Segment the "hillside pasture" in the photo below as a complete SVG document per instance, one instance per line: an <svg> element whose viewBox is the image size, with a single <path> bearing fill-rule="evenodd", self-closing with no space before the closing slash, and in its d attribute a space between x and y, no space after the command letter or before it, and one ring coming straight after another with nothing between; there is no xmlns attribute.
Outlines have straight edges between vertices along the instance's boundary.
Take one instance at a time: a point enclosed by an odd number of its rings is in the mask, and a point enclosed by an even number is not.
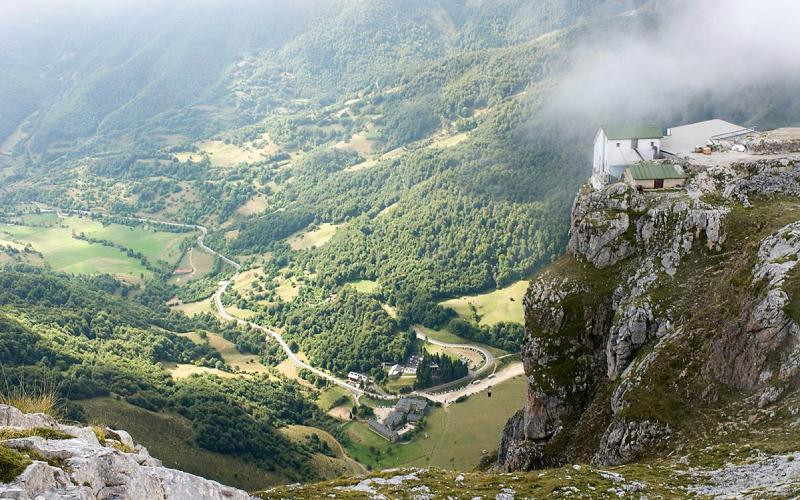
<svg viewBox="0 0 800 500"><path fill-rule="evenodd" d="M300 425L290 425L279 429L279 432L292 441L298 443L307 443L310 436L316 435L319 439L327 444L333 456L329 456L319 453L312 454L309 458L313 467L321 476L330 478L362 474L367 471L365 467L348 456L344 448L332 435L325 431L317 428Z"/></svg>
<svg viewBox="0 0 800 500"><path fill-rule="evenodd" d="M481 294L446 300L439 304L444 307L453 309L461 318L472 321L476 319L475 314L479 317L479 323L485 325L493 325L503 321L524 324L524 318L522 300L529 284L526 279L514 283L504 288Z"/></svg>
<svg viewBox="0 0 800 500"><path fill-rule="evenodd" d="M321 247L331 239L334 235L339 226L328 223L324 223L312 230L299 232L289 237L287 241L290 246L293 250L307 250L316 247Z"/></svg>
<svg viewBox="0 0 800 500"><path fill-rule="evenodd" d="M207 312L213 314L215 311L211 298L209 298L194 302L176 305L171 307L174 310L182 312L188 316L192 317L198 314Z"/></svg>
<svg viewBox="0 0 800 500"><path fill-rule="evenodd" d="M477 465L485 451L490 452L498 447L503 429L508 419L523 406L528 384L523 375L493 386L491 398L484 392L470 396L465 402L454 404L444 408L434 408L426 418L426 427L409 443L392 443L370 430L365 422L355 421L347 423L344 428L348 439L344 443L350 455L362 463L373 468L383 468L407 466L429 466L459 470L471 470Z"/></svg>
<svg viewBox="0 0 800 500"><path fill-rule="evenodd" d="M61 221L80 234L81 232L92 238L107 240L119 245L139 251L151 262L163 261L173 265L182 256L181 243L187 239L194 237L194 233L179 233L154 230L147 225L130 226L115 224L108 224L104 225L98 221L80 217L69 217Z"/></svg>
<svg viewBox="0 0 800 500"><path fill-rule="evenodd" d="M203 141L197 144L198 152L181 152L175 154L176 159L181 162L191 161L198 162L207 155L212 165L223 167L232 167L243 163L248 164L263 161L279 151L278 146L271 142L266 134L260 140L250 141L240 145L219 140L211 140Z"/></svg>
<svg viewBox="0 0 800 500"><path fill-rule="evenodd" d="M53 270L76 274L94 274L107 273L129 282L138 282L152 274L136 259L130 258L122 251L116 248L90 243L72 237L71 228L58 226L50 227L40 227L0 224L0 237L5 239L12 238L31 245L34 249L42 253L46 262L50 264Z"/></svg>
<svg viewBox="0 0 800 500"><path fill-rule="evenodd" d="M79 402L90 421L94 423L128 431L136 442L145 446L153 456L163 461L164 466L177 469L219 481L226 484L249 490L254 490L285 483L288 479L281 474L264 470L254 464L233 456L216 453L201 448L193 444L193 434L191 422L182 416L172 413L149 411L112 398L97 398Z"/></svg>
<svg viewBox="0 0 800 500"><path fill-rule="evenodd" d="M237 208L236 212L241 215L247 216L261 213L265 211L268 205L268 201L266 197L262 195L258 195L248 199L246 203L241 206Z"/></svg>
<svg viewBox="0 0 800 500"><path fill-rule="evenodd" d="M353 288L357 291L361 293L371 294L377 291L380 287L379 283L375 281L369 280L360 280L356 281L347 283L347 285Z"/></svg>
<svg viewBox="0 0 800 500"><path fill-rule="evenodd" d="M235 377L236 375L219 369L189 364L169 362L163 362L162 365L170 374L175 379L185 378L194 375L213 375L225 378Z"/></svg>
<svg viewBox="0 0 800 500"><path fill-rule="evenodd" d="M268 371L267 367L260 363L258 355L241 353L232 342L217 334L209 332L207 335L209 345L219 352L225 362L230 366L237 368L243 372L254 373L263 373Z"/></svg>

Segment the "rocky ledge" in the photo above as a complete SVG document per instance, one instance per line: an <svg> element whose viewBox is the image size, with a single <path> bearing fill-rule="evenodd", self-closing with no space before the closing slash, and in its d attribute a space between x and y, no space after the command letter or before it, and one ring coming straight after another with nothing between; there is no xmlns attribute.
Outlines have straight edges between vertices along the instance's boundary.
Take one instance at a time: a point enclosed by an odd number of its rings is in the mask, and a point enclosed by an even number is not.
<svg viewBox="0 0 800 500"><path fill-rule="evenodd" d="M568 254L544 270L532 282L524 299L526 336L522 355L529 384L526 405L508 422L499 449L496 469L507 471L531 470L583 461L602 467L667 455L699 444L695 434L715 433L713 414L746 400L748 411L764 409L798 392L800 378L800 265L800 202L800 155L783 158L759 158L722 167L685 167L690 174L685 191L639 192L621 182L598 190L585 186L574 200Z"/></svg>
<svg viewBox="0 0 800 500"><path fill-rule="evenodd" d="M3 475L8 482L0 484L0 498L29 499L196 499L244 500L252 498L247 493L188 473L163 467L158 459L151 457L145 448L135 443L129 434L122 430L65 425L44 414L25 414L12 406L0 405L0 449L3 453Z"/></svg>

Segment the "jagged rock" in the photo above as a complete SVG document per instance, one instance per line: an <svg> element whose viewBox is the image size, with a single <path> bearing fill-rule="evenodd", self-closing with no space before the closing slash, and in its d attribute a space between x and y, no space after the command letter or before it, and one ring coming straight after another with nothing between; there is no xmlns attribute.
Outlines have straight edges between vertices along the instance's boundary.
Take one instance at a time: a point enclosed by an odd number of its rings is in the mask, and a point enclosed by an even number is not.
<svg viewBox="0 0 800 500"><path fill-rule="evenodd" d="M611 266L633 254L634 250L630 240L625 238L631 223L629 214L644 209L644 198L636 191L623 184L608 185L604 190L582 193L576 198L572 211L571 235L568 248L571 253L583 256L597 268L601 269Z"/></svg>
<svg viewBox="0 0 800 500"><path fill-rule="evenodd" d="M91 428L61 425L47 415L26 415L12 407L0 405L0 421L5 422L0 428L28 429L47 427L59 430L75 437L70 439L50 439L34 436L4 440L3 445L11 449L28 450L58 466L36 460L9 484L0 484L0 498L32 499L36 498L91 499L176 499L197 498L242 500L251 498L247 493L188 473L162 467L160 461L151 457L145 448L137 445L126 431L110 430L106 432L134 453L127 453L112 446L105 446L99 442Z"/></svg>
<svg viewBox="0 0 800 500"><path fill-rule="evenodd" d="M592 465L599 466L617 465L629 462L637 457L644 451L656 446L668 437L672 431L666 426L657 422L643 421L632 421L621 419L613 422L606 430L603 436L598 450L592 459Z"/></svg>
<svg viewBox="0 0 800 500"><path fill-rule="evenodd" d="M608 376L612 379L617 378L627 366L632 354L648 340L648 330L654 319L651 307L647 301L638 306L631 305L625 310L619 323L613 327L607 345Z"/></svg>
<svg viewBox="0 0 800 500"><path fill-rule="evenodd" d="M5 427L11 427L27 429L37 427L56 428L57 424L55 420L51 417L42 413L30 414L25 414L16 408L11 406L0 404L0 426Z"/></svg>

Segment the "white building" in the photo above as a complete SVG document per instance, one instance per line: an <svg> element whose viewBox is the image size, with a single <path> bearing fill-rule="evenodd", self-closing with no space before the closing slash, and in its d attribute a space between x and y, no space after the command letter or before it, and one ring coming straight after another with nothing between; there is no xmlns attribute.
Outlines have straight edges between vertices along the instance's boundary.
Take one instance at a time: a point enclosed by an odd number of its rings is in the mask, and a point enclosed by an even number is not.
<svg viewBox="0 0 800 500"><path fill-rule="evenodd" d="M348 373L348 379L353 382L359 383L360 382L366 384L370 383L369 382L369 378L368 376L352 371Z"/></svg>
<svg viewBox="0 0 800 500"><path fill-rule="evenodd" d="M662 151L675 155L681 155L693 152L696 148L708 146L719 140L723 140L752 132L754 130L719 119L713 119L706 121L668 128L666 136L662 139L661 147Z"/></svg>
<svg viewBox="0 0 800 500"><path fill-rule="evenodd" d="M403 372L403 368L400 364L396 364L392 366L391 367L388 372L388 376L392 379L399 378Z"/></svg>
<svg viewBox="0 0 800 500"><path fill-rule="evenodd" d="M661 140L664 136L662 128L655 126L640 126L603 126L597 132L594 143L594 151L592 184L597 189L611 182L620 180L626 166L642 161L650 161L657 158L660 154Z"/></svg>

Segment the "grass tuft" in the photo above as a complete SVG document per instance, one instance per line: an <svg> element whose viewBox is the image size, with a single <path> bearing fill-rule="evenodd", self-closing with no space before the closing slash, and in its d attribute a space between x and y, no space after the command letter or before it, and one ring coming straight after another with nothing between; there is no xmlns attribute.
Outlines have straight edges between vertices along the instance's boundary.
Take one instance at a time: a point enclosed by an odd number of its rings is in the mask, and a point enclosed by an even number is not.
<svg viewBox="0 0 800 500"><path fill-rule="evenodd" d="M21 453L1 445L0 446L0 482L4 483L8 483L12 481L24 471L27 466L31 464L31 459L27 456Z"/></svg>
<svg viewBox="0 0 800 500"><path fill-rule="evenodd" d="M58 419L62 415L63 406L59 398L56 385L51 377L44 377L31 384L26 382L25 373L22 369L12 378L7 375L4 369L1 368L4 385L0 390L0 404L12 406L25 413L42 413Z"/></svg>

